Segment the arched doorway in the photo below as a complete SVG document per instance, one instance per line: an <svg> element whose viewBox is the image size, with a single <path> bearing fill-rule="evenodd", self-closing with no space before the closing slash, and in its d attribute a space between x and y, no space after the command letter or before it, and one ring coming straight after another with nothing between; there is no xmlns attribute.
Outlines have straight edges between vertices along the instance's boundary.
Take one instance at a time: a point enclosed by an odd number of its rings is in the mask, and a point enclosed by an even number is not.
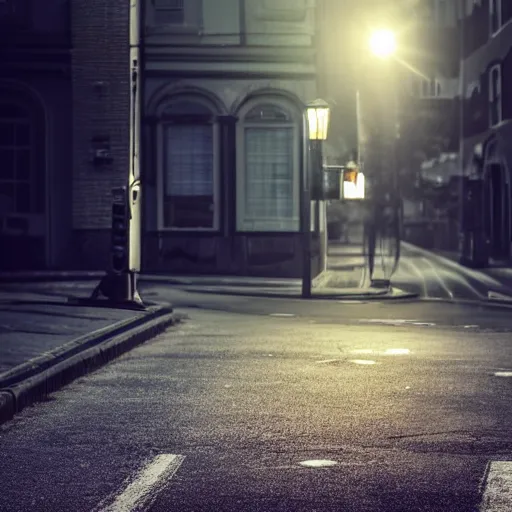
<svg viewBox="0 0 512 512"><path fill-rule="evenodd" d="M45 267L47 250L46 193L45 119L42 106L32 95L10 84L0 84L0 247L0 271L41 269Z"/></svg>
<svg viewBox="0 0 512 512"><path fill-rule="evenodd" d="M489 242L489 257L494 260L501 261L510 259L511 226L510 217L510 178L507 170L499 156L496 139L489 142L486 148L484 164L484 216L487 238Z"/></svg>

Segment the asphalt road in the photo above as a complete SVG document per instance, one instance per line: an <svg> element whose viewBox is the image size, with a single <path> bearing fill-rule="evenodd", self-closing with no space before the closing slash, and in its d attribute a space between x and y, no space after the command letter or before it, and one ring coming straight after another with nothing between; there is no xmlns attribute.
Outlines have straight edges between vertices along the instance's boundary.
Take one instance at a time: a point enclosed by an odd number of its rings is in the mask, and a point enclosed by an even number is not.
<svg viewBox="0 0 512 512"><path fill-rule="evenodd" d="M98 371L79 380L54 395L51 400L22 412L15 420L0 427L0 511L69 512L150 510L154 512L222 511L475 512L480 503L489 464L512 459L512 378L510 312L442 303L345 304L337 302L219 297L172 291L179 310L188 314L188 320ZM161 297L172 290L154 287L145 291Z"/></svg>
<svg viewBox="0 0 512 512"><path fill-rule="evenodd" d="M437 258L431 254L402 245L400 262L397 270L392 279L393 284L398 287L418 294L422 299L439 300L487 300L489 291L501 291L509 294L511 289L504 290L502 284L504 280L500 280L487 273L474 269L470 269L453 262Z"/></svg>

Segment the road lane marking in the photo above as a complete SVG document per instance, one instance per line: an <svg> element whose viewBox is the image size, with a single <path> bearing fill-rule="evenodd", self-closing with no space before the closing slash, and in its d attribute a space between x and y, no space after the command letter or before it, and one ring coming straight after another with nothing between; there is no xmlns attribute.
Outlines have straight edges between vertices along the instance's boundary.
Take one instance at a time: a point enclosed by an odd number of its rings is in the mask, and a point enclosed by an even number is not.
<svg viewBox="0 0 512 512"><path fill-rule="evenodd" d="M350 362L359 365L373 365L377 364L377 362L373 360L355 359L354 360L350 360Z"/></svg>
<svg viewBox="0 0 512 512"><path fill-rule="evenodd" d="M422 258L431 268L433 273L439 282L444 291L448 294L448 295L452 300L454 297L454 295L450 289L449 289L444 280L433 264L426 258Z"/></svg>
<svg viewBox="0 0 512 512"><path fill-rule="evenodd" d="M315 468L324 467L331 467L337 465L336 461L329 460L325 460L319 459L321 460L308 460L300 462L299 464L305 467Z"/></svg>
<svg viewBox="0 0 512 512"><path fill-rule="evenodd" d="M155 491L166 481L170 480L175 474L184 460L184 456L171 454L159 454L140 471L135 480L130 483L115 500L112 504L105 508L99 509L103 512L131 512L135 509L140 510L149 500L153 496Z"/></svg>
<svg viewBox="0 0 512 512"><path fill-rule="evenodd" d="M512 377L512 371L498 371L494 373L494 376L501 377Z"/></svg>
<svg viewBox="0 0 512 512"><path fill-rule="evenodd" d="M493 461L489 463L483 497L480 509L480 512L510 512L512 509L512 461Z"/></svg>
<svg viewBox="0 0 512 512"><path fill-rule="evenodd" d="M423 294L425 298L429 298L429 294L427 288L427 284L426 279L422 273L417 266L411 261L406 260L402 260L406 265L410 265L408 266L413 269L413 273L420 279L420 285L422 286L423 290Z"/></svg>
<svg viewBox="0 0 512 512"><path fill-rule="evenodd" d="M273 313L268 316L277 317L283 317L288 318L295 317L295 314L287 313Z"/></svg>
<svg viewBox="0 0 512 512"><path fill-rule="evenodd" d="M471 284L466 276L462 274L454 274L452 277L456 280L457 280L471 290L476 296L479 300L485 300L486 296L478 291L475 287Z"/></svg>

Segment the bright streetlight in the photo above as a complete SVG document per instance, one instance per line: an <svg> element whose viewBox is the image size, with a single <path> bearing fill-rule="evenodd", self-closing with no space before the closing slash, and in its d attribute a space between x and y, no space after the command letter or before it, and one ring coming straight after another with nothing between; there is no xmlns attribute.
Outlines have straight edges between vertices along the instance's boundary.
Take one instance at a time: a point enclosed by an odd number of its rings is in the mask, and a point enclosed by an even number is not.
<svg viewBox="0 0 512 512"><path fill-rule="evenodd" d="M329 126L330 108L327 102L321 99L317 99L307 105L306 110L308 125L308 134L310 140L318 140L323 141L327 139L328 128Z"/></svg>
<svg viewBox="0 0 512 512"><path fill-rule="evenodd" d="M321 188L317 187L324 181L312 178L322 178L322 142L327 139L329 125L330 111L329 104L320 98L306 105L303 117L304 129L303 133L304 139L304 149L302 165L302 193L300 227L302 238L302 298L311 298L312 294L312 243L311 200L315 199L315 232L320 233L320 201L323 193ZM311 188L312 183L316 185L313 195Z"/></svg>
<svg viewBox="0 0 512 512"><path fill-rule="evenodd" d="M394 32L388 29L380 29L373 32L370 38L369 42L372 53L376 56L382 58L387 58L395 54L396 50L396 37Z"/></svg>

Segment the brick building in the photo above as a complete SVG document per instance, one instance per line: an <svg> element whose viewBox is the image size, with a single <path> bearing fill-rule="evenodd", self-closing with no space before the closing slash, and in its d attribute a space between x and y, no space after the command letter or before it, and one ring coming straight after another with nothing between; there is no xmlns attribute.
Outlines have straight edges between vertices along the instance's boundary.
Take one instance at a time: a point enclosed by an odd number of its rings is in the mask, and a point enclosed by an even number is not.
<svg viewBox="0 0 512 512"><path fill-rule="evenodd" d="M73 203L72 217L73 221L72 256L68 264L73 268L106 269L110 266L111 188L127 184L129 168L130 148L130 68L129 45L129 3L124 0L72 0L71 5L72 46L73 122L73 187L72 191Z"/></svg>
<svg viewBox="0 0 512 512"><path fill-rule="evenodd" d="M53 0L46 2L30 2L26 0L7 0L0 3L0 54L2 58L0 69L0 248L0 269L5 270L35 268L62 267L67 265L73 230L71 215L72 162L71 111L72 94L71 75L71 38L69 5L67 0Z"/></svg>
<svg viewBox="0 0 512 512"><path fill-rule="evenodd" d="M128 170L130 131L129 112L130 88L129 84L128 3L122 0L49 0L45 3L26 0L8 0L0 4L0 47L4 59L0 71L0 242L3 249L0 256L0 270L107 268L109 261L109 231L111 220L111 188L125 183ZM112 160L94 158L99 148L109 150Z"/></svg>
<svg viewBox="0 0 512 512"><path fill-rule="evenodd" d="M299 219L301 207L301 189L303 109L306 103L317 98L315 49L315 2L300 0L157 0L143 2L144 47L142 191L144 205L142 243L143 271L232 273L268 275L301 275ZM2 74L0 104L10 104L12 95L25 95L39 139L34 144L30 210L16 202L17 186L8 175L0 177L2 241L11 257L0 262L3 269L44 268L107 269L110 263L111 188L126 184L130 162L130 98L129 3L124 0L48 0L43 8L30 0L8 0L0 4L0 23L13 29L8 38L13 66ZM322 258L320 229L325 225L316 214L313 254L313 274L320 270ZM22 148L5 139L0 145L15 161ZM14 131L13 114L4 109L0 126ZM42 39L48 42L44 59L40 51ZM47 92L51 99L44 98L38 88Z"/></svg>

